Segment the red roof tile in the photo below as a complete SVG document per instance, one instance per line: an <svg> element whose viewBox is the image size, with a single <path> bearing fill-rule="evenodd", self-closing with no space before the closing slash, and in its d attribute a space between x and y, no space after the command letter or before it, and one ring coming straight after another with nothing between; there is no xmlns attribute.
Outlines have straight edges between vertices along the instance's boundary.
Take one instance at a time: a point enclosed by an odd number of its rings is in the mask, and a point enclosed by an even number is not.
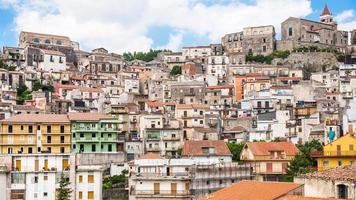
<svg viewBox="0 0 356 200"><path fill-rule="evenodd" d="M248 147L255 156L263 156L270 155L270 151L285 151L287 156L294 156L297 154L298 150L296 146L291 142L247 142L245 145Z"/></svg>
<svg viewBox="0 0 356 200"><path fill-rule="evenodd" d="M302 184L291 183L281 182L265 182L249 181L245 180L215 192L201 198L199 200L273 200L288 194L290 192L299 188L303 186Z"/></svg>
<svg viewBox="0 0 356 200"><path fill-rule="evenodd" d="M215 155L221 156L225 155L229 156L232 155L230 151L224 141L220 140L204 140L200 141L187 141L185 142L183 147L182 154L184 156L202 156L207 155L203 153L203 148L206 147L214 147L215 149Z"/></svg>

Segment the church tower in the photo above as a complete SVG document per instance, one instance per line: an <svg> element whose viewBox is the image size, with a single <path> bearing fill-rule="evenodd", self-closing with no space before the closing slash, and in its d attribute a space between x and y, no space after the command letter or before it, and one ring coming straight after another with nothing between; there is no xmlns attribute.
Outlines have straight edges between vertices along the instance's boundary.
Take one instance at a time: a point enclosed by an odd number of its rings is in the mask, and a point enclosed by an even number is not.
<svg viewBox="0 0 356 200"><path fill-rule="evenodd" d="M333 21L333 17L332 14L329 10L327 5L325 4L323 11L320 15L320 22L330 24L337 24Z"/></svg>

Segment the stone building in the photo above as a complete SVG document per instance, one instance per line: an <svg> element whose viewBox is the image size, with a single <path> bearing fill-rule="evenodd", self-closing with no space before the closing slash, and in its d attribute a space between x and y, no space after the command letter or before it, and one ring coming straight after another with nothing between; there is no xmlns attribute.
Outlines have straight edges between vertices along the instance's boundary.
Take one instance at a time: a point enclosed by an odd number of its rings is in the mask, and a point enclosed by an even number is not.
<svg viewBox="0 0 356 200"><path fill-rule="evenodd" d="M277 41L277 49L282 50L292 49L297 47L304 46L318 46L322 48L333 47L338 49L339 51L344 52L345 48L348 43L348 31L343 31L337 30L337 23L333 21L333 17L326 4L324 9L320 16L320 22L313 21L305 19L291 17L284 21L281 25L281 41Z"/></svg>
<svg viewBox="0 0 356 200"><path fill-rule="evenodd" d="M245 54L249 53L256 54L261 54L265 55L269 54L273 52L275 48L275 29L271 24L266 26L248 27L244 28L242 32L239 32L228 34L222 37L222 45L225 51L228 55L231 54L238 53Z"/></svg>

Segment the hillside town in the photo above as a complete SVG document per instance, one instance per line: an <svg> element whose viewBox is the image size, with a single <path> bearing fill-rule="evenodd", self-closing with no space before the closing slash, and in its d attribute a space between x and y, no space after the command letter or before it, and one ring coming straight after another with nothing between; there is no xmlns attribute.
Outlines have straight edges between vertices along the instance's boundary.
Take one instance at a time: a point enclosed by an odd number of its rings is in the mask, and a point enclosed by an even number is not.
<svg viewBox="0 0 356 200"><path fill-rule="evenodd" d="M280 23L281 33L276 33L274 26L266 24L254 27L246 27L236 32L222 35L220 43L184 47L178 52L164 49L118 54L99 47L90 51L84 51L79 43L67 36L21 31L18 37L18 46L3 46L0 57L0 200L110 200L172 200L305 200L356 199L356 28L351 32L340 30L327 4L320 15L320 21L290 17Z"/></svg>

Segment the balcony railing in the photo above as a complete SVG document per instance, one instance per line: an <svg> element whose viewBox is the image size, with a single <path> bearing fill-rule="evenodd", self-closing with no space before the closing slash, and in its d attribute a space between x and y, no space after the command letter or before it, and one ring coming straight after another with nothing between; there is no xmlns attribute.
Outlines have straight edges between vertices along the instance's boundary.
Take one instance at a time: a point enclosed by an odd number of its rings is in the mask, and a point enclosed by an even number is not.
<svg viewBox="0 0 356 200"><path fill-rule="evenodd" d="M311 156L316 157L327 157L331 156L329 157L338 156L356 156L356 151L326 151L320 152L322 151L313 151L315 152L311 152Z"/></svg>
<svg viewBox="0 0 356 200"><path fill-rule="evenodd" d="M136 190L135 193L138 196L172 196L187 196L192 195L191 191L189 190L156 190Z"/></svg>

